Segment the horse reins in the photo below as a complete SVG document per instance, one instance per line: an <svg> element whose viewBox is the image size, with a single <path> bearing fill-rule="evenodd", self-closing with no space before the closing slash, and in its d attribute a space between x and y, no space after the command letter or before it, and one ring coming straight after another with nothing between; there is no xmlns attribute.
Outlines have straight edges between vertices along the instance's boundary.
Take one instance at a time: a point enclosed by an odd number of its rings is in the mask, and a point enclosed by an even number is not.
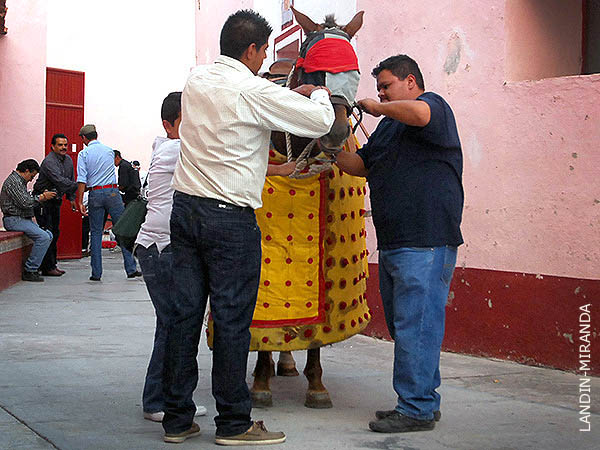
<svg viewBox="0 0 600 450"><path fill-rule="evenodd" d="M335 156L331 159L319 159L315 158L313 162L309 164L309 155L319 139L312 139L307 145L296 159L295 158L296 164L295 170L287 177L297 179L303 179L331 169L332 165L335 161ZM294 161L292 151L291 134L285 131L287 162L291 162ZM296 64L294 64L291 71L289 73L284 87L289 86L296 69ZM303 172L306 168L308 171ZM318 162L320 164L314 164ZM323 153L328 154L328 152Z"/></svg>

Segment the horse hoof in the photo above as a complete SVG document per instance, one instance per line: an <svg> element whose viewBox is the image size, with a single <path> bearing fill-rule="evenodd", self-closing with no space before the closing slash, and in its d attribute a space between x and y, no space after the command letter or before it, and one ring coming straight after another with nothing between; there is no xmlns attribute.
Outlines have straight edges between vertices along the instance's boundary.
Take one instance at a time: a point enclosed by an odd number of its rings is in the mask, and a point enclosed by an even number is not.
<svg viewBox="0 0 600 450"><path fill-rule="evenodd" d="M288 377L299 376L299 372L297 370L295 366L287 366L279 364L277 366L277 375L280 376Z"/></svg>
<svg viewBox="0 0 600 450"><path fill-rule="evenodd" d="M305 402L305 406L309 408L319 409L323 409L332 408L333 406L328 392L307 392Z"/></svg>
<svg viewBox="0 0 600 450"><path fill-rule="evenodd" d="M268 391L262 391L258 392L251 392L252 404L253 408L262 408L271 407L273 404L272 397L272 393Z"/></svg>

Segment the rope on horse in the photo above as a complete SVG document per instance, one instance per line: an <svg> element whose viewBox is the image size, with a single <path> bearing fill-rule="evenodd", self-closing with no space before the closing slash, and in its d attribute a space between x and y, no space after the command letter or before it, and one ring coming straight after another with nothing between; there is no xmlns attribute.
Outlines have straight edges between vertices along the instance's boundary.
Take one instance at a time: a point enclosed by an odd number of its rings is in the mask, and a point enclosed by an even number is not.
<svg viewBox="0 0 600 450"><path fill-rule="evenodd" d="M309 162L309 156L313 148L317 142L317 139L313 139L304 149L296 159L296 166L294 172L288 176L289 178L302 179L310 177L322 172L330 170L335 159L335 157L325 159L313 158L313 161ZM294 161L292 153L291 136L288 132L285 132L287 157L288 162Z"/></svg>

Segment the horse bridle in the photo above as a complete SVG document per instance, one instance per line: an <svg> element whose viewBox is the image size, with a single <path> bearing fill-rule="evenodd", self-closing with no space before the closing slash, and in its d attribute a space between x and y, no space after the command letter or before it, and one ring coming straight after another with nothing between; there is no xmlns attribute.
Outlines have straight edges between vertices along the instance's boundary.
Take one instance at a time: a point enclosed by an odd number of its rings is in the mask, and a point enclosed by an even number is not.
<svg viewBox="0 0 600 450"><path fill-rule="evenodd" d="M343 148L329 148L322 146L321 151L325 156L325 158L313 158L309 164L309 156L319 139L314 139L309 142L296 159L296 167L294 172L288 177L298 179L307 178L317 174L331 169L336 160L337 155ZM362 111L356 102L351 105L349 105L345 98L336 99L332 98L332 104L342 104L347 109L347 117L354 116L357 122L351 129L353 135L362 121ZM300 56L306 55L308 47L319 35L325 32L334 33L343 36L350 41L350 36L342 30L330 28L316 32L310 33L302 44L300 50ZM294 161L292 151L291 134L285 131L286 150L288 163ZM283 86L289 86L297 68L296 63L294 63ZM358 116L353 112L355 108L358 112Z"/></svg>

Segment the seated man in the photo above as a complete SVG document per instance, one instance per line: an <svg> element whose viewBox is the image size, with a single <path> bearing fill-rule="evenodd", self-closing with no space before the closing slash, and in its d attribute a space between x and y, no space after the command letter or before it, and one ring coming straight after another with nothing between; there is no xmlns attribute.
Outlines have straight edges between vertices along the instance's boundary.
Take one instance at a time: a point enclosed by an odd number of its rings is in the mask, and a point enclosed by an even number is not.
<svg viewBox="0 0 600 450"><path fill-rule="evenodd" d="M39 171L39 165L34 159L27 159L18 164L16 170L11 173L4 182L0 194L0 208L3 214L3 223L6 230L24 232L33 242L33 247L29 257L25 263L21 280L39 282L44 281L38 271L45 254L52 240L52 232L41 229L32 219L34 215L34 206L40 202L52 199L56 196L56 192L45 191L38 196L32 196L27 190L27 184L35 178Z"/></svg>

